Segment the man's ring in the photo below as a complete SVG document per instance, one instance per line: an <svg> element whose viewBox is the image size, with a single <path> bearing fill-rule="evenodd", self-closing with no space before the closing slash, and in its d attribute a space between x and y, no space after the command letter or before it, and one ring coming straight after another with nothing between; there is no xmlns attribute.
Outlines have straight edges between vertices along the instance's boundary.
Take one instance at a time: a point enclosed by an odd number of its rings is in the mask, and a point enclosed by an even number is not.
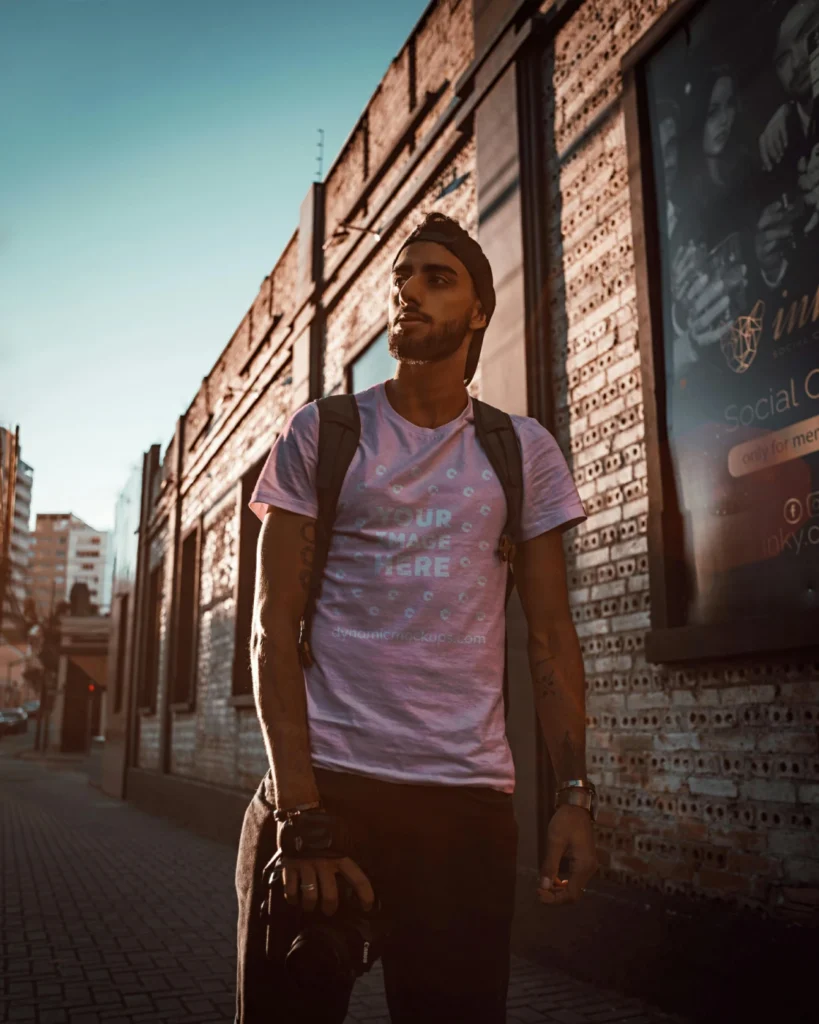
<svg viewBox="0 0 819 1024"><path fill-rule="evenodd" d="M302 884L300 887L302 891L311 891L316 889L317 885L313 883L311 884Z"/></svg>

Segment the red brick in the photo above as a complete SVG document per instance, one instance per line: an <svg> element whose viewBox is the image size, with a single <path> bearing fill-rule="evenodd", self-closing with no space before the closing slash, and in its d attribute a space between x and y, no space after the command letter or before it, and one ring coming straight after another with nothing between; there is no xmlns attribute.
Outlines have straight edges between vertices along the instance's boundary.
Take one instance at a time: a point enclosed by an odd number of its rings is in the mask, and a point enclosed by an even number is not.
<svg viewBox="0 0 819 1024"><path fill-rule="evenodd" d="M697 874L699 884L705 888L728 890L738 893L750 893L750 883L748 877L725 871L719 871L708 868L701 868Z"/></svg>

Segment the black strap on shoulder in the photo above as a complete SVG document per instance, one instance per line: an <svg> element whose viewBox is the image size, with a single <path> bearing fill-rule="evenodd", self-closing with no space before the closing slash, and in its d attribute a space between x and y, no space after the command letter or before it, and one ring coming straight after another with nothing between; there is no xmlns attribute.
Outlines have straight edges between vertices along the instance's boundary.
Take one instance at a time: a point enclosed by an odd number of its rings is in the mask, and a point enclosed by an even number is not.
<svg viewBox="0 0 819 1024"><path fill-rule="evenodd" d="M308 598L301 624L299 647L303 663L310 666L313 661L310 645L311 630L317 602L321 593L324 571L328 555L339 495L348 469L357 449L360 435L360 419L357 401L352 393L325 397L317 401L319 413L319 427L316 480L318 506L315 545Z"/></svg>
<svg viewBox="0 0 819 1024"><path fill-rule="evenodd" d="M507 506L507 519L498 545L498 553L502 560L511 565L515 555L515 549L520 537L522 503L523 499L523 480L522 457L518 439L510 415L477 399L473 399L474 420L477 436L503 489Z"/></svg>
<svg viewBox="0 0 819 1024"><path fill-rule="evenodd" d="M496 553L507 563L506 600L508 604L515 583L512 568L517 545L520 541L522 504L523 500L523 470L520 446L510 415L481 401L473 399L474 422L478 438L501 484L506 498L507 518ZM509 707L508 652L508 642L505 640L503 690L504 714L508 717Z"/></svg>

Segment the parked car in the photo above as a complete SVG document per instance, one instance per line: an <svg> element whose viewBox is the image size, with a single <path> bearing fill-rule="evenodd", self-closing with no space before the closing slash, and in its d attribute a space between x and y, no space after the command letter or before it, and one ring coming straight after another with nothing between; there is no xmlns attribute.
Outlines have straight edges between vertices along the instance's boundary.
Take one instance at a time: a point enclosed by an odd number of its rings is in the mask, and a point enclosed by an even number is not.
<svg viewBox="0 0 819 1024"><path fill-rule="evenodd" d="M28 713L21 707L7 708L0 709L0 734L15 734L23 733L27 732Z"/></svg>
<svg viewBox="0 0 819 1024"><path fill-rule="evenodd" d="M23 702L22 707L27 713L30 718L36 718L40 707L40 701L37 699Z"/></svg>

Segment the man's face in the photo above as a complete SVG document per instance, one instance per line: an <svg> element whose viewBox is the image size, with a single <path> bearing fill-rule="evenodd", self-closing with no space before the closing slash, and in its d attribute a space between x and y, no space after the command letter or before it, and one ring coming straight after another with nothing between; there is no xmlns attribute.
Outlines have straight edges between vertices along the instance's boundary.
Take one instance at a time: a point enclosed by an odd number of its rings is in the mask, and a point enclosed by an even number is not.
<svg viewBox="0 0 819 1024"><path fill-rule="evenodd" d="M401 253L391 275L388 313L389 325L388 330L390 354L400 362L415 364L438 362L453 356L467 340L470 332L485 326L486 320L479 307L471 277L463 264L444 246L431 242L417 242L409 245Z"/></svg>
<svg viewBox="0 0 819 1024"><path fill-rule="evenodd" d="M812 30L819 26L819 2L815 0L801 0L789 10L780 27L775 60L777 75L787 95L795 100L808 101L812 98L812 89L808 37Z"/></svg>

